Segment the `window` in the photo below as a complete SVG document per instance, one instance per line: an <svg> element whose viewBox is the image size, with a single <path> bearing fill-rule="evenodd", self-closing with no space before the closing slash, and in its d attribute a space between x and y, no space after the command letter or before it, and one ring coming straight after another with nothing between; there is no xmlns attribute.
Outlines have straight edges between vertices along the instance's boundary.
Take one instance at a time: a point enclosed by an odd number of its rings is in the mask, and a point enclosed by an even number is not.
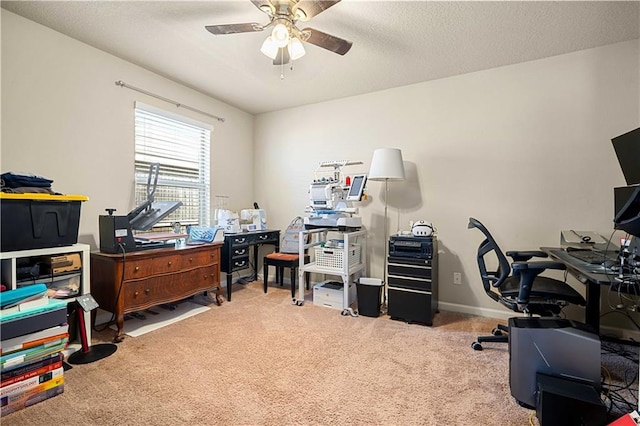
<svg viewBox="0 0 640 426"><path fill-rule="evenodd" d="M135 200L137 206L147 200L147 183L151 164L159 163L159 172L154 201L182 201L183 205L159 223L155 224L154 229L170 226L172 222L179 222L182 226L191 225L199 225L208 226L210 219L210 139L212 126L138 102L135 103Z"/></svg>

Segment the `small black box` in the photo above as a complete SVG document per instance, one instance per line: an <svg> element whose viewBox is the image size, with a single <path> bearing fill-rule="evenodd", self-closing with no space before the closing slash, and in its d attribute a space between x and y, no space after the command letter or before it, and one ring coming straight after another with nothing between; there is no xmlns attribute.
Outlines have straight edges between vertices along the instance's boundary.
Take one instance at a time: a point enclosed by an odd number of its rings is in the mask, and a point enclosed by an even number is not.
<svg viewBox="0 0 640 426"><path fill-rule="evenodd" d="M599 393L593 386L566 378L537 373L536 377L537 383L536 413L540 426L601 426L607 424L607 411L605 406L602 402Z"/></svg>
<svg viewBox="0 0 640 426"><path fill-rule="evenodd" d="M71 195L67 196L36 193L15 194L11 193L0 193L0 230L1 234L0 251L5 252L55 247L72 245L77 243L80 217L81 202L87 200L86 196Z"/></svg>

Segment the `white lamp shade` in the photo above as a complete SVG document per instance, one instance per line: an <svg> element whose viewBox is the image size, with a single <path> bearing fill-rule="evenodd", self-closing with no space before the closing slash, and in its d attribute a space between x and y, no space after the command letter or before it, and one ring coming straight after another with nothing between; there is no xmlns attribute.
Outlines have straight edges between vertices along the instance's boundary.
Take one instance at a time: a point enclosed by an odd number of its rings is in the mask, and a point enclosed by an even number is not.
<svg viewBox="0 0 640 426"><path fill-rule="evenodd" d="M286 47L289 42L289 30L283 23L278 23L273 28L271 36L274 43L279 47Z"/></svg>
<svg viewBox="0 0 640 426"><path fill-rule="evenodd" d="M290 40L289 47L288 45L289 50L289 54L292 60L296 60L300 58L305 55L306 52L302 43L298 38L294 36Z"/></svg>
<svg viewBox="0 0 640 426"><path fill-rule="evenodd" d="M273 41L270 35L269 37L267 37L263 44L261 48L261 52L271 59L275 59L277 55L278 51L278 47L277 46Z"/></svg>
<svg viewBox="0 0 640 426"><path fill-rule="evenodd" d="M370 180L378 181L391 180L405 180L405 173L401 149L394 148L379 148L374 151L369 173L368 178Z"/></svg>

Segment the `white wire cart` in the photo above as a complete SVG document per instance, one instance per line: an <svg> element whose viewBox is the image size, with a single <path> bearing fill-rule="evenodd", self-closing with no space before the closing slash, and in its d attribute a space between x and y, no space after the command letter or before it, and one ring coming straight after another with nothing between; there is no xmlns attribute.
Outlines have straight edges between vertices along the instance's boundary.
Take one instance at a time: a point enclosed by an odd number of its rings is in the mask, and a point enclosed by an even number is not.
<svg viewBox="0 0 640 426"><path fill-rule="evenodd" d="M349 300L349 287L351 282L355 281L358 277L365 270L367 249L366 244L367 231L363 229L356 231L341 231L329 228L319 228L299 231L299 256L300 260L298 271L298 296L292 303L301 307L304 303L304 273L308 272L340 276L343 284L343 304L342 315L358 316L351 306L354 300ZM339 247L328 248L327 242L340 241ZM305 253L309 254L310 262L305 264L304 261ZM336 234L337 239L328 239Z"/></svg>

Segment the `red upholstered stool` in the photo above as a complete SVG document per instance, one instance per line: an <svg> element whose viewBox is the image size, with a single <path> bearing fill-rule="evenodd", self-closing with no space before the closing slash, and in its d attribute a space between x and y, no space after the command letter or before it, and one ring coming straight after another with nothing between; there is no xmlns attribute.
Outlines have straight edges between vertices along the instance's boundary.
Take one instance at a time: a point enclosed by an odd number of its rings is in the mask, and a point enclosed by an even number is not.
<svg viewBox="0 0 640 426"><path fill-rule="evenodd" d="M291 290L292 298L295 298L296 282L297 269L299 266L299 254L283 253L277 252L266 255L263 260L264 293L267 293L268 283L268 270L269 266L276 266L276 280L282 287L283 283L284 268L290 268L291 272ZM309 288L309 272L305 272L305 282L307 291ZM304 262L305 264L309 262L309 256L304 254Z"/></svg>

